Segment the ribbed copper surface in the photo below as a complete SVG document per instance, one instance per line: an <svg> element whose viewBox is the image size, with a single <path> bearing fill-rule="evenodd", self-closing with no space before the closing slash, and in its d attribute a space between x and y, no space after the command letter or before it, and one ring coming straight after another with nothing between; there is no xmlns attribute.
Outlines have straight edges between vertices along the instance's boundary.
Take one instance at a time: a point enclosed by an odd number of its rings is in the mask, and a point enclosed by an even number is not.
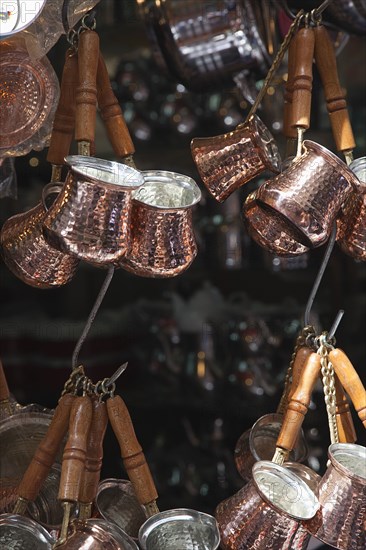
<svg viewBox="0 0 366 550"><path fill-rule="evenodd" d="M44 234L49 243L61 250L87 262L101 266L107 266L119 260L126 252L130 243L131 209L132 191L142 185L143 179L140 172L122 164L86 157L75 156L68 157L71 168L68 173L63 187L53 205L49 210L44 222Z"/></svg>
<svg viewBox="0 0 366 550"><path fill-rule="evenodd" d="M293 161L285 171L272 179L265 182L257 191L256 199L259 206L271 208L287 222L290 233L294 228L298 231L297 236L302 244L313 248L321 245L329 238L334 221L342 205L349 195L357 178L339 158L322 146L314 142L306 140L304 144L304 152L298 159Z"/></svg>
<svg viewBox="0 0 366 550"><path fill-rule="evenodd" d="M78 265L78 260L57 250L48 244L43 235L42 228L46 213L43 203L24 213L13 216L4 223L0 235L1 251L5 263L12 273L28 285L44 289L61 286L69 282L73 277Z"/></svg>
<svg viewBox="0 0 366 550"><path fill-rule="evenodd" d="M353 191L341 212L338 221L338 225L337 242L343 252L357 260L366 261L366 183L364 193L360 193Z"/></svg>
<svg viewBox="0 0 366 550"><path fill-rule="evenodd" d="M278 150L273 138L268 130L256 115L247 123L231 132L214 137L193 139L191 143L191 153L200 175L208 191L217 201L222 202L234 191L267 169L277 173L280 169L280 158Z"/></svg>
<svg viewBox="0 0 366 550"><path fill-rule="evenodd" d="M283 217L274 210L259 206L256 201L256 192L252 192L248 196L244 204L243 209L244 223L248 233L255 242L269 252L281 256L286 256L291 257L303 254L310 249L299 242L298 233L294 228L283 219Z"/></svg>

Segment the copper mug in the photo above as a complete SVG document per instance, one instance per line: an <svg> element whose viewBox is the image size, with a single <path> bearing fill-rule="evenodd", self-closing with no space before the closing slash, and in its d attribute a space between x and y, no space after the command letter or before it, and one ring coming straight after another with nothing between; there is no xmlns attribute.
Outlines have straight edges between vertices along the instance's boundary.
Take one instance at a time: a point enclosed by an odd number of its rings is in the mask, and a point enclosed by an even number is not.
<svg viewBox="0 0 366 550"><path fill-rule="evenodd" d="M62 550L79 550L83 548L90 550L138 550L138 546L125 532L118 528L115 524L109 523L101 519L95 518L82 521L80 520L75 520L71 523L68 535L67 540L56 547Z"/></svg>
<svg viewBox="0 0 366 550"><path fill-rule="evenodd" d="M284 172L267 181L259 187L256 193L256 202L263 209L275 214L285 222L287 234L296 241L307 247L313 248L318 247L325 243L329 237L335 220L342 206L357 183L357 179L354 173L334 154L322 146L306 139L303 143L303 153L298 159L294 160Z"/></svg>
<svg viewBox="0 0 366 550"><path fill-rule="evenodd" d="M265 460L272 460L275 453L277 440L282 425L283 415L276 413L272 413L260 417L254 424L251 429L246 431L241 435L236 444L234 454L235 463L239 474L245 480L249 480L252 475L252 469L255 462ZM308 453L308 449L302 429L296 444L288 459L292 462L301 462L305 460Z"/></svg>
<svg viewBox="0 0 366 550"><path fill-rule="evenodd" d="M276 173L280 172L281 161L277 146L272 135L258 116L254 115L247 123L238 126L234 131L222 135L205 138L194 138L191 143L191 153L201 178L210 194L218 201L222 202L234 191L266 170Z"/></svg>
<svg viewBox="0 0 366 550"><path fill-rule="evenodd" d="M7 220L2 227L0 236L1 250L4 261L12 273L25 283L31 286L44 289L62 286L70 281L74 275L79 263L77 259L56 249L48 244L43 235L43 224L47 214L47 206L53 203L57 198L61 188L61 184L54 184L48 187L44 194L44 200L27 212L15 215Z"/></svg>
<svg viewBox="0 0 366 550"><path fill-rule="evenodd" d="M0 515L0 548L4 549L27 549L48 550L52 550L55 541L53 539L46 529L30 518L18 515L6 514Z"/></svg>
<svg viewBox="0 0 366 550"><path fill-rule="evenodd" d="M142 172L144 180L144 185L133 193L131 221L131 244L126 254L121 260L118 265L128 271L143 277L172 277L180 274L190 266L197 254L197 248L192 221L192 210L201 198L201 192L194 180L184 175L173 172L152 170Z"/></svg>
<svg viewBox="0 0 366 550"><path fill-rule="evenodd" d="M51 245L78 258L100 266L107 266L119 260L126 252L130 243L130 235L132 192L144 183L142 173L124 164L86 156L74 155L64 159L70 168L61 192L45 217L43 227L44 233L47 240Z"/></svg>
<svg viewBox="0 0 366 550"><path fill-rule="evenodd" d="M219 525L222 547L226 550L289 550L287 549L306 550L310 537L302 527L300 521L314 517L319 507L319 502L315 494L306 482L299 476L289 469L269 461L261 461L254 464L252 472L252 479L232 497L225 500L218 505L214 513Z"/></svg>
<svg viewBox="0 0 366 550"><path fill-rule="evenodd" d="M319 493L320 509L314 518L304 523L307 530L315 537L325 543L341 550L360 550L366 548L366 532L365 528L366 516L366 448L359 445L347 443L337 443L330 446L328 452L330 462L326 471L319 484Z"/></svg>
<svg viewBox="0 0 366 550"><path fill-rule="evenodd" d="M341 250L355 259L363 261L366 260L366 157L362 157L352 162L349 167L358 178L358 182L344 206L341 210L338 221L337 244L340 246Z"/></svg>

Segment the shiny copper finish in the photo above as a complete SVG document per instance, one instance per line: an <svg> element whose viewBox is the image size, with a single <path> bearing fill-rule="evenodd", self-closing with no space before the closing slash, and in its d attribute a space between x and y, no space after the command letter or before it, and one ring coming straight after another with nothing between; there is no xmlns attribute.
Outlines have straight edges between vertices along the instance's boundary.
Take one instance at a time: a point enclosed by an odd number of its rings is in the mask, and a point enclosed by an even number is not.
<svg viewBox="0 0 366 550"><path fill-rule="evenodd" d="M307 252L309 248L299 242L297 232L274 210L268 209L258 205L256 201L256 191L250 193L245 201L243 208L244 223L248 233L256 243L271 253L288 257L297 256Z"/></svg>
<svg viewBox="0 0 366 550"><path fill-rule="evenodd" d="M245 550L249 549L262 550L283 550L294 549L301 550L307 548L310 537L304 533L299 521L301 518L314 516L319 506L315 496L304 481L286 468L266 461L256 462L253 468L253 478L233 496L220 503L216 509L215 515L219 525L222 547L226 550Z"/></svg>
<svg viewBox="0 0 366 550"><path fill-rule="evenodd" d="M44 233L48 242L59 249L86 261L101 266L106 266L119 260L126 252L130 243L131 210L132 192L143 184L143 177L139 171L120 163L78 155L65 158L70 167L65 183L59 195L44 220Z"/></svg>
<svg viewBox="0 0 366 550"><path fill-rule="evenodd" d="M132 209L131 228L131 245L128 251L119 264L119 266L139 276L160 278L177 276L190 266L197 254L197 249L192 222L192 208L201 199L201 193L195 182L189 177L172 172L151 170L143 172L145 182L143 186L134 193Z"/></svg>
<svg viewBox="0 0 366 550"><path fill-rule="evenodd" d="M125 533L115 525L100 519L89 519L84 521L77 520L72 523L70 528L70 532L67 539L64 543L57 546L60 550L79 550L83 548L90 550L138 550L136 543Z"/></svg>
<svg viewBox="0 0 366 550"><path fill-rule="evenodd" d="M200 175L207 189L217 201L222 202L234 191L264 171L269 170L276 173L280 171L281 162L279 153L273 137L260 119L255 115L249 122L229 133L209 138L194 138L191 143L191 153Z"/></svg>
<svg viewBox="0 0 366 550"><path fill-rule="evenodd" d="M334 221L342 205L349 195L357 179L344 162L324 147L314 142L306 140L303 144L304 152L298 159L293 161L286 171L261 185L257 192L256 198L257 204L263 208L271 209L278 215L282 217L288 227L288 232L296 237L299 242L305 246L313 248L320 246L326 242L330 235Z"/></svg>
<svg viewBox="0 0 366 550"><path fill-rule="evenodd" d="M365 528L366 516L366 448L355 444L338 443L330 446L328 453L331 462L319 485L319 500L321 505L320 509L314 518L304 523L305 528L314 536L324 542L341 550L361 550L366 548L366 532Z"/></svg>
<svg viewBox="0 0 366 550"><path fill-rule="evenodd" d="M69 282L73 277L78 265L78 260L55 249L46 242L42 230L44 220L47 214L46 206L42 202L32 209L24 213L13 216L5 222L1 230L0 237L1 251L5 263L12 273L28 285L44 289L61 286Z"/></svg>
<svg viewBox="0 0 366 550"><path fill-rule="evenodd" d="M349 167L355 174L358 178L357 186L353 190L350 196L341 211L338 221L338 225L337 242L343 252L358 260L366 261L366 157L362 157L352 162Z"/></svg>
<svg viewBox="0 0 366 550"><path fill-rule="evenodd" d="M272 460L275 452L277 439L281 429L283 416L276 413L272 413L263 416L257 420L250 430L248 430L241 435L237 442L234 453L234 459L239 474L245 480L251 479L252 475L252 468L255 462L262 460ZM306 459L308 450L302 429L296 446L290 454L289 460L296 462L300 462Z"/></svg>

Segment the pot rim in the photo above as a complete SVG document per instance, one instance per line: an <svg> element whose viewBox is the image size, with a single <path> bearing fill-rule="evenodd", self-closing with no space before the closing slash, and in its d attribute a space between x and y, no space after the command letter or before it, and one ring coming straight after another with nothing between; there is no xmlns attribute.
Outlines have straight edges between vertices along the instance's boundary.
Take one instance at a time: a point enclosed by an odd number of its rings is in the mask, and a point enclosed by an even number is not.
<svg viewBox="0 0 366 550"><path fill-rule="evenodd" d="M82 177L88 182L110 186L115 189L135 190L144 183L142 172L125 164L114 161L81 155L70 155L65 157L65 163L69 166L71 171ZM112 176L115 181L111 181L111 174Z"/></svg>
<svg viewBox="0 0 366 550"><path fill-rule="evenodd" d="M364 485L366 484L366 447L353 443L336 443L329 446L328 451L328 455L331 462L335 469L340 472L344 475L351 479L356 480ZM362 456L365 460L365 475L364 477L353 472L343 464L338 461L336 457L338 451L345 451L351 454L351 451L356 451L358 456ZM353 456L356 454L353 452Z"/></svg>
<svg viewBox="0 0 366 550"><path fill-rule="evenodd" d="M50 545L49 548L51 550L51 546L55 541L48 531L40 524L31 518L16 514L2 514L0 518L0 527L6 525L8 526L21 527L23 531L29 532L37 537L37 540Z"/></svg>

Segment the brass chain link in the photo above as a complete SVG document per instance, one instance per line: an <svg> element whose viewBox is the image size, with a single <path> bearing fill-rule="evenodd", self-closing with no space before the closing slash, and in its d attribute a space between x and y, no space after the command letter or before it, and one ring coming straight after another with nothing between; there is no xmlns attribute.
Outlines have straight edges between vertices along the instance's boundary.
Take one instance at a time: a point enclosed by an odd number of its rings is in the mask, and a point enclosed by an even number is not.
<svg viewBox="0 0 366 550"><path fill-rule="evenodd" d="M329 358L329 351L334 349L333 343L334 339L330 342L327 337L328 333L324 332L318 337L319 347L317 351L321 358L321 370L323 387L326 409L327 411L331 443L339 443L339 437L336 419L336 401L335 378L335 374L333 366Z"/></svg>

